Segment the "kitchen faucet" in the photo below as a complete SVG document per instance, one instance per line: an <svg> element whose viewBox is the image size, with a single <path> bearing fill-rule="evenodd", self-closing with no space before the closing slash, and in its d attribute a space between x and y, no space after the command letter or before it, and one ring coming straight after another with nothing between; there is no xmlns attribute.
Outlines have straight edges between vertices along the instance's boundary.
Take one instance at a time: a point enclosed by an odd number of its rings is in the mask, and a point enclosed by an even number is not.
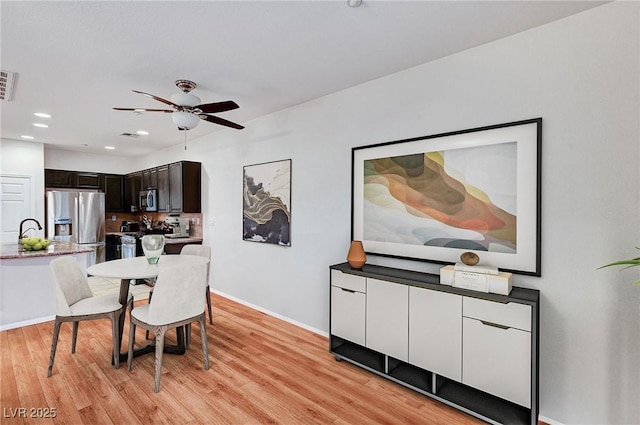
<svg viewBox="0 0 640 425"><path fill-rule="evenodd" d="M23 232L23 224L28 221L33 221L37 224L38 230L42 230L42 226L40 224L36 219L32 218L28 218L21 221L19 227L19 238L17 239L21 240L26 232L30 229L36 230L32 227L31 227L27 229Z"/></svg>

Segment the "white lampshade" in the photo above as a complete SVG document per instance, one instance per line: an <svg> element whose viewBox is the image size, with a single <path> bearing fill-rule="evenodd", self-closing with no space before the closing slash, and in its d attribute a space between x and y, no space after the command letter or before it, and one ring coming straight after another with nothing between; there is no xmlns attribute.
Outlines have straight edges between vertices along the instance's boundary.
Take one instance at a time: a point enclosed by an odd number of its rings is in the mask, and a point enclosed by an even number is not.
<svg viewBox="0 0 640 425"><path fill-rule="evenodd" d="M177 105L195 107L201 103L201 99L198 97L189 93L176 93L171 96L171 101Z"/></svg>
<svg viewBox="0 0 640 425"><path fill-rule="evenodd" d="M175 125L180 129L186 129L186 130L194 128L198 125L200 119L196 114L181 111L177 111L172 113L172 119Z"/></svg>

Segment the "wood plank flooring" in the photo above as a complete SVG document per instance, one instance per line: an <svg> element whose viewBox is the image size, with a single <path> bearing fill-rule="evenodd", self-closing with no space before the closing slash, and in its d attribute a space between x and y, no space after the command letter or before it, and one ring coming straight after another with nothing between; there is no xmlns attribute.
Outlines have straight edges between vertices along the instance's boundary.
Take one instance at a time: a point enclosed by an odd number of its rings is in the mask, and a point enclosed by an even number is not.
<svg viewBox="0 0 640 425"><path fill-rule="evenodd" d="M292 424L340 424L479 424L483 422L345 362L337 362L329 352L326 338L213 294L214 325L206 324L211 366L209 371L204 371L199 328L193 324L192 342L185 355L164 355L160 393L154 393L154 358L152 354L135 358L130 373L124 365L115 370L110 363L110 321L102 320L80 323L76 354L70 354L71 324L62 325L52 378L46 377L53 322L0 332L0 424L116 424ZM137 330L136 341L145 342L143 330ZM127 317L123 341L128 341L129 322ZM175 343L173 332L166 343Z"/></svg>

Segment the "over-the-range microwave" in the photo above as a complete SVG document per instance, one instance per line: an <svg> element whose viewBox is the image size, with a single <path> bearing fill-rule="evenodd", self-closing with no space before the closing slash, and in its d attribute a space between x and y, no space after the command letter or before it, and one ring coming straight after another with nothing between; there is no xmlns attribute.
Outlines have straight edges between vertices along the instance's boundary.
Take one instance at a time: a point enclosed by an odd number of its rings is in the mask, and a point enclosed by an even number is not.
<svg viewBox="0 0 640 425"><path fill-rule="evenodd" d="M140 200L140 207L142 211L154 212L158 211L157 200L157 189L149 189L144 191L141 191L139 196Z"/></svg>

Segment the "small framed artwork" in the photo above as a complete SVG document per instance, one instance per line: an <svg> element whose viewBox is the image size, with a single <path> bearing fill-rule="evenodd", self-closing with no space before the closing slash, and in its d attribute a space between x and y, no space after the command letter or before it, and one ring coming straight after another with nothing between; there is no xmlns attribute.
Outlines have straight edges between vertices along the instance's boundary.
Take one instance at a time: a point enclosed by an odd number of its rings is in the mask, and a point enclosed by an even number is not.
<svg viewBox="0 0 640 425"><path fill-rule="evenodd" d="M481 264L495 266L505 271L540 276L540 258L541 118L353 148L352 153L352 240L361 240L367 253L377 255L427 261L444 264L460 262L460 255L470 250L479 256Z"/></svg>
<svg viewBox="0 0 640 425"><path fill-rule="evenodd" d="M291 247L290 233L291 219L291 159L243 166L243 240L252 241Z"/></svg>

